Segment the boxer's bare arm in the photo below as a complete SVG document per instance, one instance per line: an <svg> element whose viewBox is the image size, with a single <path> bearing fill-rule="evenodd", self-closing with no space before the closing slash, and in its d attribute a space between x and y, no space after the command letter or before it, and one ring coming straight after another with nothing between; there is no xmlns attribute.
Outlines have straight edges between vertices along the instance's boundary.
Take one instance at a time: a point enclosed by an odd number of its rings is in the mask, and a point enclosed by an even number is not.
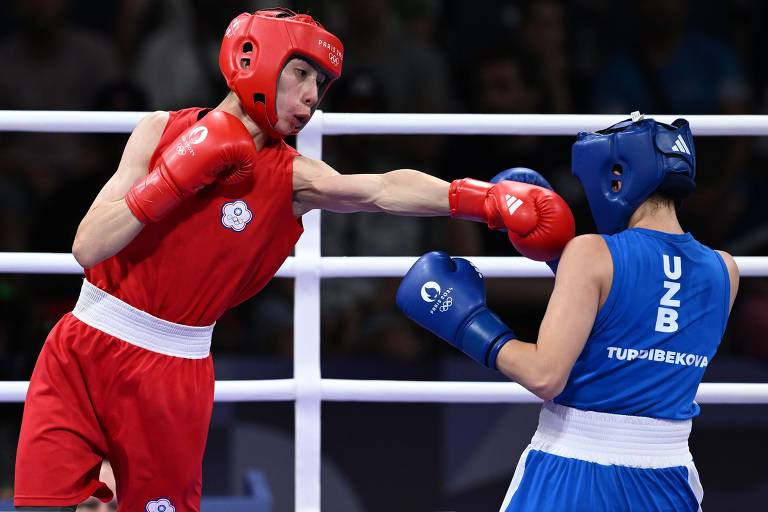
<svg viewBox="0 0 768 512"><path fill-rule="evenodd" d="M360 212L383 212L408 216L445 216L449 215L448 193L449 183L419 171L407 169L394 170L383 174L358 174L342 175L323 162L300 156L295 159L293 168L294 214L298 217L313 209L322 209L339 213Z"/></svg>
<svg viewBox="0 0 768 512"><path fill-rule="evenodd" d="M127 192L136 181L147 174L149 161L159 141L168 120L168 112L154 112L141 120L133 131L127 142L120 162L116 171L103 187L80 223L73 243L72 252L77 261L85 268L89 268L119 252L138 235L143 226L129 210L124 199Z"/></svg>
<svg viewBox="0 0 768 512"><path fill-rule="evenodd" d="M589 234L574 238L566 247L557 270L554 288L535 344L516 340L508 341L499 352L496 363L499 370L512 380L517 382L544 400L549 400L560 394L564 388L574 364L585 346L598 312L603 305L610 291L613 273L613 265L609 250L604 240L598 235Z"/></svg>
<svg viewBox="0 0 768 512"><path fill-rule="evenodd" d="M730 299L729 308L732 308L733 304L738 292L740 277L739 269L732 255L726 252L718 250L717 252L723 260L729 273L730 287Z"/></svg>

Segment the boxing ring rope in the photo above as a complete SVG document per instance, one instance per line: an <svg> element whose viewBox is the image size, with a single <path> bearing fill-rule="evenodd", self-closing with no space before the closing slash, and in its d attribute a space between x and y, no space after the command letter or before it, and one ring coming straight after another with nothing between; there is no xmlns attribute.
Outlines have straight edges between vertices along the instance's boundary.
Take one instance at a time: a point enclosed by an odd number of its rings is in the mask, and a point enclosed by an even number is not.
<svg viewBox="0 0 768 512"><path fill-rule="evenodd" d="M320 379L320 398L324 401L408 403L541 403L540 399L518 384L510 382L453 382L329 379ZM286 401L294 401L298 396L295 379L270 379L266 380L236 380L216 382L215 402ZM700 404L768 404L768 384L758 383L701 383L695 399ZM25 381L4 381L0 387L0 403L23 402L29 383Z"/></svg>
<svg viewBox="0 0 768 512"><path fill-rule="evenodd" d="M613 115L560 114L376 114L354 113L324 113L318 110L309 124L322 131L323 135L396 134L555 135L572 136L579 132L601 129L629 116ZM83 133L128 133L147 112L25 111L0 110L0 131ZM676 116L647 114L659 121L669 123L678 117L684 117L688 120L696 136L768 136L768 115L684 115ZM298 137L306 139L309 135L309 125Z"/></svg>
<svg viewBox="0 0 768 512"><path fill-rule="evenodd" d="M318 275L322 278L393 277L402 277L416 260L416 255L406 257L322 257L319 264ZM0 273L37 274L83 274L82 269L70 253L58 253L0 252ZM545 264L520 257L478 257L466 256L481 269L486 277L502 277L531 278L552 277L551 271ZM768 275L768 257L736 256L736 260L742 277L759 277ZM277 272L276 277L296 277L296 257L289 257Z"/></svg>
<svg viewBox="0 0 768 512"><path fill-rule="evenodd" d="M305 232L296 247L295 256L288 259L278 272L277 277L295 277L294 334L294 377L290 379L230 381L216 381L215 401L295 401L295 511L320 511L321 401L334 401L466 403L532 403L540 400L516 383L396 381L323 379L320 370L320 280L324 278L357 277L400 277L417 257L322 257L320 249L320 211L313 211L303 217ZM383 134L573 135L578 131L600 129L627 117L610 115L516 115L426 114L343 114L318 112L297 138L297 149L307 157L322 158L322 139L324 135ZM146 113L134 112L0 111L0 131L103 133L128 133ZM0 253L0 273L81 274L82 270L70 254L22 253ZM694 116L686 116L696 136L768 136L768 116ZM745 404L768 404L768 384L702 383L697 394L698 403ZM546 265L521 258L469 257L488 277L552 277ZM743 276L768 276L768 257L736 257ZM22 402L29 382L0 382L0 402ZM652 115L659 121L670 122L680 116Z"/></svg>

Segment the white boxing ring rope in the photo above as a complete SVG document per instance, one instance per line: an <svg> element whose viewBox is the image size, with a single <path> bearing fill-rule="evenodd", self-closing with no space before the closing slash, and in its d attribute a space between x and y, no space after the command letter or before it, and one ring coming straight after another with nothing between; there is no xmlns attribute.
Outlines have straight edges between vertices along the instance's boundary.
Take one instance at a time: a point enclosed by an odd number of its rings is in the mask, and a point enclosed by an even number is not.
<svg viewBox="0 0 768 512"><path fill-rule="evenodd" d="M295 511L320 511L320 407L322 401L429 402L438 403L532 403L540 400L516 383L480 382L431 382L323 379L320 372L320 279L334 277L398 277L404 274L417 257L322 257L320 250L320 212L315 210L303 216L305 231L296 247L295 256L288 259L278 272L277 277L295 277L294 336L294 379L216 381L215 401L295 401ZM309 157L321 159L323 135L387 134L575 135L578 131L600 129L627 117L610 115L516 115L426 114L344 114L318 112L297 138L298 151ZM0 111L0 131L103 133L128 133L146 113L136 112L4 111ZM696 136L768 136L768 116L653 116L659 121L670 122L677 117L687 117ZM0 273L82 274L82 270L70 254L20 253L0 253ZM768 384L702 383L697 394L698 403L743 404L768 404ZM521 258L470 257L488 277L550 277L546 265ZM742 276L768 276L768 257L736 257ZM0 382L0 402L22 402L29 382Z"/></svg>
<svg viewBox="0 0 768 512"><path fill-rule="evenodd" d="M601 129L629 116L613 115L557 114L376 114L354 113L325 113L317 111L311 121L312 129L307 125L298 138L310 137L310 131L319 130L325 135L399 134L562 135L575 136L577 132ZM147 112L27 111L0 110L0 131L83 133L128 133ZM668 124L678 117L686 117L697 136L768 136L768 115L647 115Z"/></svg>

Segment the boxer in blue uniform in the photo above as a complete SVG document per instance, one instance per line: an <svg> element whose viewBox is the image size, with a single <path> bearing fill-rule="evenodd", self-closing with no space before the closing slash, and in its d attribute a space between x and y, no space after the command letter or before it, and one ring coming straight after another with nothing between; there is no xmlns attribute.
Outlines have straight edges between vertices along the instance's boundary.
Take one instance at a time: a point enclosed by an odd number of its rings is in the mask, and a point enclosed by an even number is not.
<svg viewBox="0 0 768 512"><path fill-rule="evenodd" d="M696 154L688 123L681 119L668 126L634 113L631 119L595 133L580 133L572 151L572 170L582 183L599 233L574 237L562 253L553 291L535 344L522 342L486 305L482 275L466 260L435 251L422 256L407 273L397 293L397 303L407 316L485 365L497 369L545 400L535 436L521 458L501 507L501 511L701 511L703 492L688 445L692 418L700 412L694 394L719 345L739 283L738 269L731 255L705 247L680 227L676 211L678 203L695 189Z"/></svg>

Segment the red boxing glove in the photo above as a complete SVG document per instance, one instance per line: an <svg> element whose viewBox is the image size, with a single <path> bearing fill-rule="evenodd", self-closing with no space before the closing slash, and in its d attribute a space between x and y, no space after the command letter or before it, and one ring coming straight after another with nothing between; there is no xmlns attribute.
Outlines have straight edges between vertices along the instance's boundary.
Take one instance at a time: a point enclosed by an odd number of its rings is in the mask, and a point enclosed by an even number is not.
<svg viewBox="0 0 768 512"><path fill-rule="evenodd" d="M537 261L550 261L559 257L565 246L575 235L575 221L568 205L557 193L545 188L520 182L506 181L494 184L467 178L453 181L449 189L449 201L451 217L486 222L490 229L506 228L512 245L524 256Z"/></svg>
<svg viewBox="0 0 768 512"><path fill-rule="evenodd" d="M180 204L182 200L194 194L220 177L230 184L243 179L251 173L255 163L257 151L249 132L237 117L221 111L211 111L183 133L163 151L155 168L144 178L138 181L128 192L125 198L128 207L140 222L147 224L161 219Z"/></svg>

